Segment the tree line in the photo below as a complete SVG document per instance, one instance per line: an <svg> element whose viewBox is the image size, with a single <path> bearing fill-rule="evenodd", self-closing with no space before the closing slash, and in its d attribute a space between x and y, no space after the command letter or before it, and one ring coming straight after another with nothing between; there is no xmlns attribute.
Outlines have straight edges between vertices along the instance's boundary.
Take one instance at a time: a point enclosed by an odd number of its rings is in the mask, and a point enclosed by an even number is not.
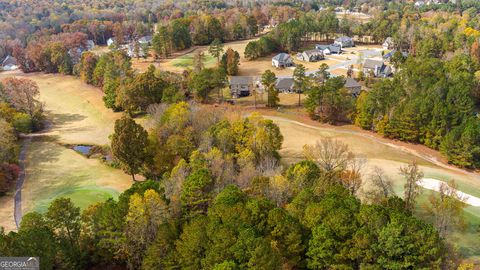
<svg viewBox="0 0 480 270"><path fill-rule="evenodd" d="M33 132L38 131L42 128L44 117L42 104L38 101L39 91L37 84L32 80L21 78L10 77L0 80L0 197L10 191L18 176L20 169L18 166L18 161L19 149L18 145L19 139L21 133L26 134Z"/></svg>
<svg viewBox="0 0 480 270"><path fill-rule="evenodd" d="M430 268L450 269L459 263L455 252L433 225L423 222L412 215L419 192L417 180L423 176L415 162L398 170L406 179L404 200L396 196L390 181L380 169L371 175L373 184L365 201L360 201L357 197L362 182L361 159L351 152L347 145L332 139L325 139L304 149L304 159L281 170L278 153L283 139L278 127L270 120L266 120L255 114L245 118L233 116L216 109L181 102L170 106L160 105L150 110L153 129L147 132L127 115L116 121L111 147L115 156L129 174L142 173L152 180L136 182L116 200L112 199L92 205L81 212L69 199L59 198L53 201L45 213L29 213L24 216L18 232L0 233L0 251L7 256L34 254L41 257L41 269L59 268L82 269L93 266L102 267L126 267L130 269L158 269L171 268L194 269L287 269L372 268L393 269ZM450 204L437 201L435 209L452 209ZM450 229L454 223L437 223Z"/></svg>

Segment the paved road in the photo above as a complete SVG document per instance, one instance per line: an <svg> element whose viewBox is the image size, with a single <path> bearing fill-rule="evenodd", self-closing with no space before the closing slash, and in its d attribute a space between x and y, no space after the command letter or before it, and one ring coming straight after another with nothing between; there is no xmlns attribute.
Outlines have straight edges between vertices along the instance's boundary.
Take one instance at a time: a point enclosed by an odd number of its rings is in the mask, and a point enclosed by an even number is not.
<svg viewBox="0 0 480 270"><path fill-rule="evenodd" d="M25 164L25 159L28 147L31 141L31 137L26 137L22 143L22 145L19 157L19 163L20 171L17 180L15 189L14 204L14 217L17 229L20 227L22 217L22 213L21 192L26 175Z"/></svg>

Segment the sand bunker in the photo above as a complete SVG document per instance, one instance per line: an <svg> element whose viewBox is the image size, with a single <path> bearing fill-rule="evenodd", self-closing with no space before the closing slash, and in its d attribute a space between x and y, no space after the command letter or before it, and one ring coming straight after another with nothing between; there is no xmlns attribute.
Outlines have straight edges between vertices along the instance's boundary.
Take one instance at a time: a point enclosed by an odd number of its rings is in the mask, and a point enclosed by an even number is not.
<svg viewBox="0 0 480 270"><path fill-rule="evenodd" d="M419 185L425 188L430 190L439 191L440 189L441 184L446 182L431 178L423 178L422 180L418 182ZM472 206L479 207L480 207L480 198L467 194L461 191L456 190L457 193L460 197L465 199L464 202Z"/></svg>

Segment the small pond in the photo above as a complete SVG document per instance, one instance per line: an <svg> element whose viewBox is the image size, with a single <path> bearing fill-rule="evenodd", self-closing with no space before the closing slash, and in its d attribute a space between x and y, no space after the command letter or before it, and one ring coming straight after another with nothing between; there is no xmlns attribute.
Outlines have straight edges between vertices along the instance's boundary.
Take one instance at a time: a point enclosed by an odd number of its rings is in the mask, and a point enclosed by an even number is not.
<svg viewBox="0 0 480 270"><path fill-rule="evenodd" d="M74 146L73 149L74 150L84 155L89 155L90 151L92 147L93 146L80 145L76 145L78 146Z"/></svg>

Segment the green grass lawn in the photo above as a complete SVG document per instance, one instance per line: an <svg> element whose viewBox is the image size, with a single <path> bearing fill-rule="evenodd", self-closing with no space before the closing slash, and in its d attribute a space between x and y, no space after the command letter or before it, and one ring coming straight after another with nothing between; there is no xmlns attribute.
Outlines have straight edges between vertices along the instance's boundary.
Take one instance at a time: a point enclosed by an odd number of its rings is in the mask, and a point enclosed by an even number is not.
<svg viewBox="0 0 480 270"><path fill-rule="evenodd" d="M172 61L172 65L176 67L187 68L193 68L193 63L194 53L190 53L177 58ZM204 64L206 67L210 67L216 64L216 59L212 56L208 54L205 54L205 60Z"/></svg>
<svg viewBox="0 0 480 270"><path fill-rule="evenodd" d="M22 209L24 214L32 211L45 212L48 208L49 203L59 197L70 197L75 204L83 209L89 205L98 202L103 201L111 197L115 198L124 190L130 187L132 183L131 178L120 170L109 167L98 159L89 159L71 149L63 146L55 142L50 142L43 139L35 139L29 146L26 158L26 168L27 176L22 191Z"/></svg>
<svg viewBox="0 0 480 270"><path fill-rule="evenodd" d="M448 236L449 241L462 255L471 260L480 260L479 230L480 222L480 208L478 207L469 206L464 209L465 228L461 229L454 229ZM423 189L423 193L419 197L417 201L417 208L415 212L416 216L428 222L433 222L433 217L427 213L426 206L429 205L429 197L431 194L438 195L438 193L430 190Z"/></svg>
<svg viewBox="0 0 480 270"><path fill-rule="evenodd" d="M63 197L71 199L74 204L82 209L84 209L90 205L95 202L102 202L110 198L116 199L120 193L118 191L111 189L95 186L83 186L85 187L59 189L57 193L53 194L48 198L41 200L37 200L33 209L31 210L41 213L43 213L47 211L50 204L55 198Z"/></svg>

